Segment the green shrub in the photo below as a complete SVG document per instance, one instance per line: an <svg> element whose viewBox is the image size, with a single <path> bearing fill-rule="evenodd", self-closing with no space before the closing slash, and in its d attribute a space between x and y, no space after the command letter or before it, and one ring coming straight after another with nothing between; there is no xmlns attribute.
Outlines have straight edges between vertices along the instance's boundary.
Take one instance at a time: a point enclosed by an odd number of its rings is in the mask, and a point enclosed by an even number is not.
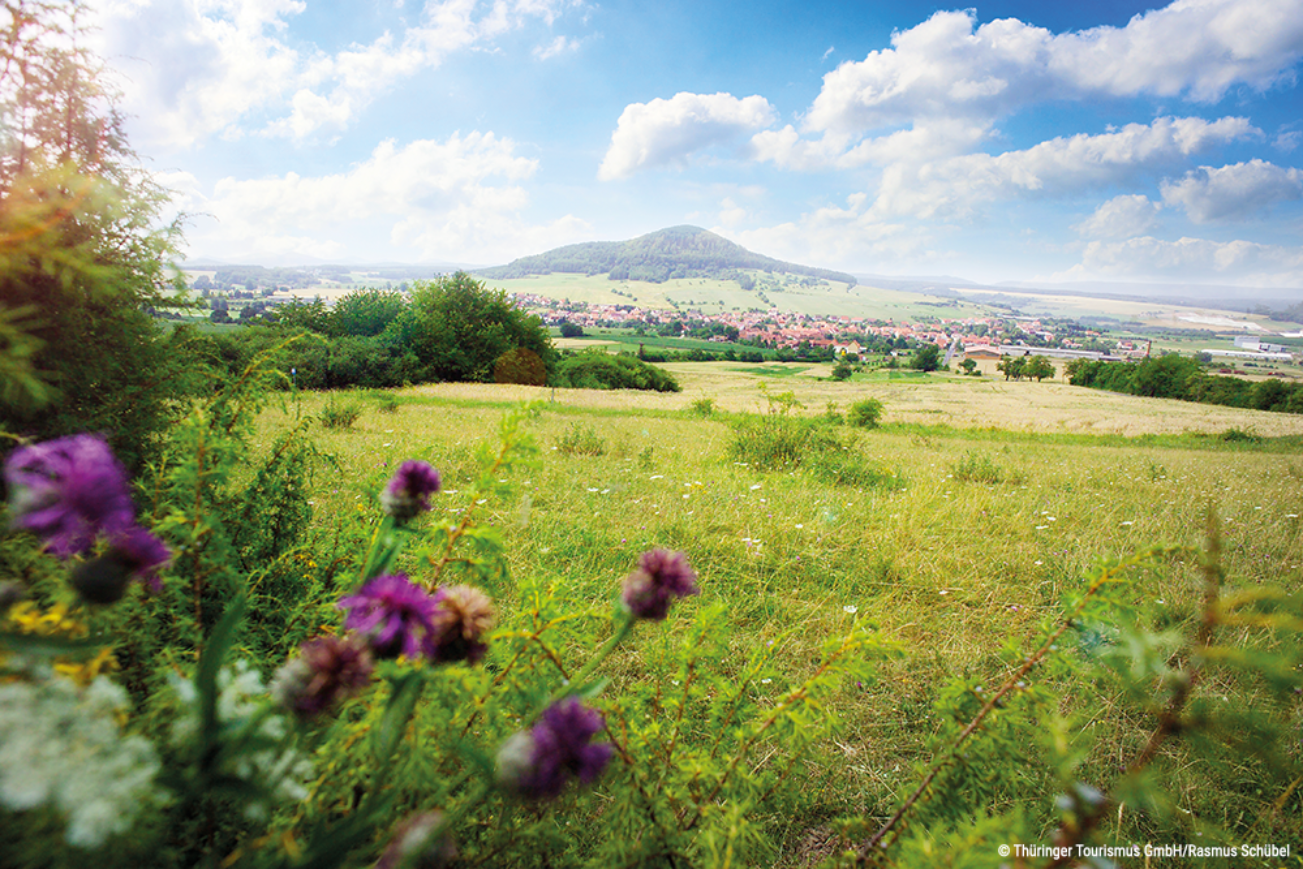
<svg viewBox="0 0 1303 869"><path fill-rule="evenodd" d="M606 443L591 426L582 426L577 423L572 425L558 441L557 448L559 452L568 455L601 456L606 453Z"/></svg>
<svg viewBox="0 0 1303 869"><path fill-rule="evenodd" d="M323 426L329 429L349 429L360 418L363 408L359 402L352 400L341 403L332 397L321 412L320 419Z"/></svg>
<svg viewBox="0 0 1303 869"><path fill-rule="evenodd" d="M883 411L883 403L877 399L870 398L854 402L850 405L847 415L847 423L853 426L864 428L876 428L880 423Z"/></svg>
<svg viewBox="0 0 1303 869"><path fill-rule="evenodd" d="M713 414L715 408L713 399L708 398L701 398L692 402L689 408L690 412L696 415L704 418L709 417Z"/></svg>
<svg viewBox="0 0 1303 869"><path fill-rule="evenodd" d="M666 392L678 392L681 388L672 376L650 364L631 356L614 356L598 350L583 353L562 359L557 367L556 384L561 387L600 389L636 389Z"/></svg>
<svg viewBox="0 0 1303 869"><path fill-rule="evenodd" d="M962 482L972 482L988 484L1010 483L1016 485L1024 481L1023 475L1017 472L1007 472L997 464L988 456L965 452L963 458L950 467L953 478Z"/></svg>

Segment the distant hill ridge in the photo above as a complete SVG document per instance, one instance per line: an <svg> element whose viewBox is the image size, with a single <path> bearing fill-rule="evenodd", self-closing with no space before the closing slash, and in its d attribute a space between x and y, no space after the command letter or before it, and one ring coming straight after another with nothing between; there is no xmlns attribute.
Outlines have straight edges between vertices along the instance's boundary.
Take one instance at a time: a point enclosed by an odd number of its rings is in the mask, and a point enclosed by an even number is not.
<svg viewBox="0 0 1303 869"><path fill-rule="evenodd" d="M784 262L752 252L741 246L699 227L683 225L665 229L622 242L590 242L564 246L536 255L520 258L506 265L475 271L478 276L492 280L502 280L559 272L592 275L607 274L611 280L640 280L659 283L672 279L701 278L737 281L745 289L751 289L752 278L742 270L756 270L793 274L854 285L857 279L850 274Z"/></svg>

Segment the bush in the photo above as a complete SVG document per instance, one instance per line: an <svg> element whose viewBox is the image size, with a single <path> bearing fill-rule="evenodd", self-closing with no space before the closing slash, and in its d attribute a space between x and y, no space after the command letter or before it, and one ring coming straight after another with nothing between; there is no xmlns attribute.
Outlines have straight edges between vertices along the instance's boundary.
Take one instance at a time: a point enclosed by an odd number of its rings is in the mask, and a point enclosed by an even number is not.
<svg viewBox="0 0 1303 869"><path fill-rule="evenodd" d="M709 398L701 398L692 402L689 408L690 412L700 417L707 418L713 414L714 410L714 401Z"/></svg>
<svg viewBox="0 0 1303 869"><path fill-rule="evenodd" d="M1006 472L988 456L965 452L964 457L950 468L953 478L958 481L991 484L1007 483L1018 485L1024 481L1024 476L1017 472Z"/></svg>
<svg viewBox="0 0 1303 869"><path fill-rule="evenodd" d="M558 451L567 455L602 456L606 451L606 443L591 426L581 426L577 423L572 425L558 441L557 446Z"/></svg>
<svg viewBox="0 0 1303 869"><path fill-rule="evenodd" d="M363 410L361 403L352 400L342 403L332 397L321 412L320 419L323 426L329 429L349 429L360 417Z"/></svg>
<svg viewBox="0 0 1303 869"><path fill-rule="evenodd" d="M631 356L614 356L598 350L586 352L562 359L556 370L556 385L571 388L612 389L636 389L666 392L678 392L681 388L672 376L650 364Z"/></svg>
<svg viewBox="0 0 1303 869"><path fill-rule="evenodd" d="M882 401L871 398L853 402L850 406L847 413L847 423L855 427L868 428L876 428L879 424L884 410Z"/></svg>

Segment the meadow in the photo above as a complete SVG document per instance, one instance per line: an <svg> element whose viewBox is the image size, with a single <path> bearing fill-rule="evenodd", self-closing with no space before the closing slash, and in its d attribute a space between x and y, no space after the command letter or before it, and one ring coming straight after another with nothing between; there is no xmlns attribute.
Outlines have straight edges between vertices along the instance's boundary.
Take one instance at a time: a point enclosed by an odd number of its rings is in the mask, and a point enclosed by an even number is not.
<svg viewBox="0 0 1303 869"><path fill-rule="evenodd" d="M767 378L737 365L669 364L685 390L675 395L443 383L383 393L297 394L260 418L260 439L265 441L334 401L355 401L362 413L350 428L313 429L318 449L334 458L314 472L312 499L321 536L369 505L399 462L415 456L441 470L445 482L432 524L467 507L461 490L474 477L474 451L521 400L540 401L541 413L528 426L542 450L541 464L520 474L513 494L483 502L479 517L502 530L511 576L491 592L505 613L526 605L514 591L521 580L545 584L576 609L607 607L640 553L655 546L684 551L699 574L701 595L681 604L663 637L638 639L612 659L616 684L639 682L644 655L682 635L698 609L722 604L732 631L727 658L735 663L773 642L775 671L753 686L763 704L811 674L822 643L856 624L872 627L897 654L876 664L877 680L844 683L828 704L844 726L814 754L800 810L766 819L781 847L773 865L806 867L846 846L834 818L884 819L927 765L941 721L937 705L950 678L994 685L1011 671L1007 646L1039 637L1099 564L1155 546L1201 548L1209 507L1220 517L1227 593L1275 584L1297 593L1303 559L1303 420L1294 417L1093 392L1053 383L1010 383L936 375L829 383L811 366L764 366ZM1249 755L1213 765L1177 744L1163 758L1164 785L1176 799L1172 817L1160 822L1120 805L1109 825L1114 836L1140 841L1157 829L1194 836L1211 824L1259 831L1264 841L1303 842L1295 784L1287 790ZM870 395L886 407L882 428L846 432L846 448L885 472L886 485L833 485L802 468L760 472L729 453L733 418L772 411L759 384L773 395L790 389L810 416ZM1054 671L1059 726L1070 720L1082 779L1106 788L1154 724L1102 684ZM1197 624L1202 590L1197 560L1188 553L1142 570L1125 598L1161 628ZM1026 811L1050 838L1057 821L1051 772L1024 770L1024 797L985 809ZM1253 680L1225 679L1206 683L1198 692L1236 707L1269 702ZM1254 812L1275 802L1278 813L1253 821ZM1250 643L1247 628L1231 642Z"/></svg>

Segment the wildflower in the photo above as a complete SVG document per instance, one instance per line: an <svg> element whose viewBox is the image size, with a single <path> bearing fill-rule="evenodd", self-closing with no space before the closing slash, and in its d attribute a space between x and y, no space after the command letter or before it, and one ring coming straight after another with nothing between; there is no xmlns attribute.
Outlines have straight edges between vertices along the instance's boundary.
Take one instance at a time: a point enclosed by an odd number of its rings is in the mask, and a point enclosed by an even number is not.
<svg viewBox="0 0 1303 869"><path fill-rule="evenodd" d="M433 811L416 815L403 822L396 831L389 845L372 869L398 869L402 867L419 867L423 869L439 869L450 864L457 856L457 850L451 836L443 828L446 818L441 812Z"/></svg>
<svg viewBox="0 0 1303 869"><path fill-rule="evenodd" d="M284 717L279 715L263 716L259 714L266 704L267 689L259 672L242 659L229 666L222 666L217 675L218 695L216 705L217 720L226 728L256 720L258 724L247 747L238 752L223 752L217 763L217 773L226 780L236 779L253 785L244 804L244 816L255 820L265 820L275 802L300 801L308 796L306 783L316 775L309 757L284 743L288 728ZM200 702L195 682L170 672L168 680L182 709L172 725L171 737L175 748L194 747L201 737Z"/></svg>
<svg viewBox="0 0 1303 869"><path fill-rule="evenodd" d="M121 533L134 525L134 510L129 496L126 473L103 439L94 435L80 434L21 448L13 453L5 463L4 476L10 495L10 506L13 526L29 529L45 538L50 551L63 558L86 552L100 533Z"/></svg>
<svg viewBox="0 0 1303 869"><path fill-rule="evenodd" d="M428 463L416 460L406 460L398 469L380 496L382 509L401 524L432 508L429 496L440 491L441 482L439 473Z"/></svg>
<svg viewBox="0 0 1303 869"><path fill-rule="evenodd" d="M281 667L274 676L270 689L272 695L281 706L304 718L313 717L329 710L346 697L356 693L368 684L373 668L370 650L354 637L321 636L303 643L298 656Z"/></svg>
<svg viewBox="0 0 1303 869"><path fill-rule="evenodd" d="M122 733L118 721L130 704L125 691L102 676L85 688L78 688L72 681L56 676L41 680L0 683L0 805L12 812L23 812L45 804L67 818L64 841L78 848L99 848L109 837L129 830L137 814L167 798L153 780L161 767L153 747L144 737Z"/></svg>
<svg viewBox="0 0 1303 869"><path fill-rule="evenodd" d="M603 771L612 754L611 745L604 743L591 744L591 738L604 728L603 716L571 697L551 705L532 729L515 734L504 743L497 756L497 777L500 785L530 799L552 798L560 793L570 775L577 777L581 783L590 783Z"/></svg>
<svg viewBox="0 0 1303 869"><path fill-rule="evenodd" d="M356 594L340 599L338 606L349 611L344 627L364 634L375 656L382 659L393 658L402 653L410 658L431 655L431 641L436 631L434 623L438 602L420 586L410 581L404 573L380 575L366 584Z"/></svg>
<svg viewBox="0 0 1303 869"><path fill-rule="evenodd" d="M494 612L491 600L481 590L465 585L441 588L435 596L436 607L431 641L432 657L436 660L446 662L464 660L474 663L481 660L488 647L481 639L494 622Z"/></svg>
<svg viewBox="0 0 1303 869"><path fill-rule="evenodd" d="M697 594L696 575L689 565L684 553L655 549L642 554L638 568L626 578L623 591L623 601L638 619L663 620L666 616L673 598Z"/></svg>
<svg viewBox="0 0 1303 869"><path fill-rule="evenodd" d="M157 575L160 568L170 559L171 553L160 539L139 526L134 525L112 537L109 550L104 554L80 565L72 572L70 583L83 599L93 604L110 604L120 600L132 578L139 578L157 592L162 588Z"/></svg>

